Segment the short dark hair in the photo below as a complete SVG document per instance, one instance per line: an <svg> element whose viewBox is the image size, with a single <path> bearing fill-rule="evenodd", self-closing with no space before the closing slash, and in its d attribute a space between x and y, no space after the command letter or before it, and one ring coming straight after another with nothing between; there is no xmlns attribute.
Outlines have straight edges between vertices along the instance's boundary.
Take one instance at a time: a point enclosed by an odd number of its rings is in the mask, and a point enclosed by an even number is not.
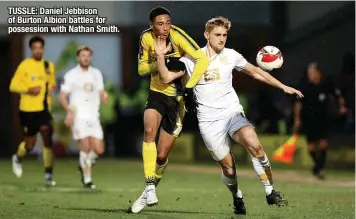
<svg viewBox="0 0 356 219"><path fill-rule="evenodd" d="M149 16L150 23L151 22L153 22L156 17L160 15L166 15L171 16L171 14L169 10L161 6L154 8L150 11Z"/></svg>
<svg viewBox="0 0 356 219"><path fill-rule="evenodd" d="M30 38L29 43L29 47L32 48L32 45L37 42L40 42L42 45L43 46L45 45L45 41L43 37L39 36L34 36Z"/></svg>

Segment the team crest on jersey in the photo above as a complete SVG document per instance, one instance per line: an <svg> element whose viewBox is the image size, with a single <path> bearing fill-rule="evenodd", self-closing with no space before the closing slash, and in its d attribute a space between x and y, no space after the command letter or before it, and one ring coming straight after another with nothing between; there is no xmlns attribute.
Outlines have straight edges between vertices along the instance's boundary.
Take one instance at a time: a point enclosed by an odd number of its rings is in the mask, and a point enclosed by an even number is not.
<svg viewBox="0 0 356 219"><path fill-rule="evenodd" d="M220 80L220 73L218 68L213 68L215 69L210 69L205 72L204 75L204 80L207 82L216 81Z"/></svg>
<svg viewBox="0 0 356 219"><path fill-rule="evenodd" d="M31 81L35 81L36 77L37 76L32 75L31 77Z"/></svg>
<svg viewBox="0 0 356 219"><path fill-rule="evenodd" d="M92 83L88 82L86 82L85 84L84 82L83 90L86 92L93 92L94 91L94 87Z"/></svg>

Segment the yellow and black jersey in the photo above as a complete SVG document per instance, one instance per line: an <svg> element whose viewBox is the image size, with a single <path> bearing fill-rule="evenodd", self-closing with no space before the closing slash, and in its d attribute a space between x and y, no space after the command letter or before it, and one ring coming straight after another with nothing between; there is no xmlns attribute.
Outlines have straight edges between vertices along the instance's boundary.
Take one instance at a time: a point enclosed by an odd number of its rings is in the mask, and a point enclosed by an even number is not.
<svg viewBox="0 0 356 219"><path fill-rule="evenodd" d="M201 50L197 43L182 30L172 24L171 27L169 38L167 39L167 43L171 42L172 47L172 51L166 54L166 57L181 57L187 54L193 58L196 62L195 68L189 80L188 79L187 75L183 76L186 83L186 88L191 88L195 86L198 82L206 70L209 64L209 60L205 53ZM168 96L175 96L180 95L177 90L178 86L180 86L178 81L173 82L169 84L165 84L161 82L157 71L157 67L156 56L154 48L154 43L155 37L151 29L149 29L144 31L141 35L140 40L140 47L138 59L138 71L141 76L145 76L151 74L150 90L162 93Z"/></svg>
<svg viewBox="0 0 356 219"><path fill-rule="evenodd" d="M37 112L49 109L50 111L52 99L51 101L50 91L55 88L56 84L55 72L55 68L54 63L47 61L43 59L39 61L32 58L27 58L21 62L16 71L11 81L10 86L10 91L15 92L20 94L20 111L27 112ZM36 96L32 96L27 94L28 88L40 86L42 91Z"/></svg>

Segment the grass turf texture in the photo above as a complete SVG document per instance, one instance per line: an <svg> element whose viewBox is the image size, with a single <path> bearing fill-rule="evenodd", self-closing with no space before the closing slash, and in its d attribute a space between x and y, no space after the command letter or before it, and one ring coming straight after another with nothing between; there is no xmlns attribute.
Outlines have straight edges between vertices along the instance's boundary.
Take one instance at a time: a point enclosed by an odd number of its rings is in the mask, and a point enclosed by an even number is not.
<svg viewBox="0 0 356 219"><path fill-rule="evenodd" d="M271 207L266 204L263 187L253 171L252 167L237 169L240 175L239 183L243 193L247 211L247 216L234 216L232 212L232 199L230 193L221 181L219 168L215 165L195 165L173 164L169 166L157 190L159 205L151 208L147 208L139 214L127 214L126 211L141 193L144 187L142 164L138 161L99 160L94 169L93 179L98 188L97 192L81 189L79 174L76 170L77 160L60 160L56 161L55 176L58 185L54 188L44 188L44 177L42 163L36 160L24 160L24 176L19 180L11 173L11 162L3 159L0 163L0 218L13 219L37 219L41 218L52 219L64 219L71 218L80 219L96 218L144 218L161 219L182 218L189 219L206 218L210 219L251 218L280 219L323 218L348 219L355 218L355 192L354 175L350 173L329 173L327 180L323 182L317 181L308 172L300 171L275 170L275 187L283 193L289 200L289 205L285 207Z"/></svg>

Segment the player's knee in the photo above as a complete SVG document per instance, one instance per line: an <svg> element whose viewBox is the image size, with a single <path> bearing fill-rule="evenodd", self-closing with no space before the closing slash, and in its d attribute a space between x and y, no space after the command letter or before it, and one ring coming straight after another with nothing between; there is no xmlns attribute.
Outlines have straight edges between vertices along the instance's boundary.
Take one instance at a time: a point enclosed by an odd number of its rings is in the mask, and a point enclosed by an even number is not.
<svg viewBox="0 0 356 219"><path fill-rule="evenodd" d="M50 126L46 125L45 126L41 126L39 131L42 132L51 132L52 128Z"/></svg>
<svg viewBox="0 0 356 219"><path fill-rule="evenodd" d="M145 139L147 139L151 141L154 141L156 136L155 137L154 128L150 126L149 127L145 127L144 131L144 135Z"/></svg>
<svg viewBox="0 0 356 219"><path fill-rule="evenodd" d="M104 154L105 151L103 146L102 145L100 146L95 148L94 151L99 157L101 155Z"/></svg>
<svg viewBox="0 0 356 219"><path fill-rule="evenodd" d="M44 146L47 147L52 147L52 137L53 131L51 126L41 126L40 128L40 132L43 139Z"/></svg>
<svg viewBox="0 0 356 219"><path fill-rule="evenodd" d="M251 145L251 149L250 151L253 157L263 157L264 155L263 147L262 146L260 142L253 142Z"/></svg>
<svg viewBox="0 0 356 219"><path fill-rule="evenodd" d="M226 177L230 177L231 178L235 176L236 174L236 168L232 166L224 166L222 169L223 173Z"/></svg>
<svg viewBox="0 0 356 219"><path fill-rule="evenodd" d="M165 150L161 151L163 150L159 151L158 150L157 157L157 162L159 165L163 165L165 162L166 164L166 162L168 158L168 151Z"/></svg>
<svg viewBox="0 0 356 219"><path fill-rule="evenodd" d="M84 152L89 153L91 148L90 147L89 140L87 139L81 139L83 140L79 140L79 142L80 150Z"/></svg>
<svg viewBox="0 0 356 219"><path fill-rule="evenodd" d="M25 141L25 146L26 150L31 151L34 147L36 143L36 137L29 137L31 138L26 138Z"/></svg>

